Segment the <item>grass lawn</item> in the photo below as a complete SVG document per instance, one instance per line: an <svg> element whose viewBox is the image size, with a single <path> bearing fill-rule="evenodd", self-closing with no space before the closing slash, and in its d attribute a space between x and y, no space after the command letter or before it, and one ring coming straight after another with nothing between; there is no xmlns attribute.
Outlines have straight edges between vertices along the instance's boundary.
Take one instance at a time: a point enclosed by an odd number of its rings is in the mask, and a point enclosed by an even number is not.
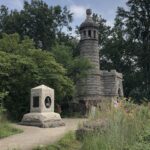
<svg viewBox="0 0 150 150"><path fill-rule="evenodd" d="M0 139L5 137L9 137L8 136L23 132L21 129L14 128L9 122L5 121L1 122L0 123Z"/></svg>

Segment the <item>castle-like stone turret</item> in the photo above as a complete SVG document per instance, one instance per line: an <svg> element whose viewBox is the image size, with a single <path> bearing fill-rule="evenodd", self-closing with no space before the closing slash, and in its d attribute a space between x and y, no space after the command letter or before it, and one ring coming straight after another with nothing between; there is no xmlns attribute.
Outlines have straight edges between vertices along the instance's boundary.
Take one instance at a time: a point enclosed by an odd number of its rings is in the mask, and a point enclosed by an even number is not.
<svg viewBox="0 0 150 150"><path fill-rule="evenodd" d="M100 81L100 71L99 56L98 37L98 26L93 20L91 15L92 13L91 9L87 9L86 14L87 15L85 21L81 24L79 29L81 37L79 46L80 50L80 54L81 58L87 58L92 66L92 68L88 70L88 72L87 77L77 82L77 97L78 101L88 102L95 102L100 101L100 97L102 89L100 88L102 87Z"/></svg>
<svg viewBox="0 0 150 150"><path fill-rule="evenodd" d="M92 68L88 70L87 77L78 81L77 84L77 89L76 100L80 103L84 104L80 106L86 106L86 111L90 108L91 104L95 106L99 103L104 100L110 101L123 96L123 87L122 82L123 78L121 73L119 73L115 70L105 71L107 70L100 70L99 56L98 37L98 26L93 20L91 16L93 12L89 9L88 8L86 12L87 16L85 20L82 24L81 24L79 29L81 37L79 45L80 51L80 57L87 58L92 66ZM81 109L85 108L85 107L81 107Z"/></svg>

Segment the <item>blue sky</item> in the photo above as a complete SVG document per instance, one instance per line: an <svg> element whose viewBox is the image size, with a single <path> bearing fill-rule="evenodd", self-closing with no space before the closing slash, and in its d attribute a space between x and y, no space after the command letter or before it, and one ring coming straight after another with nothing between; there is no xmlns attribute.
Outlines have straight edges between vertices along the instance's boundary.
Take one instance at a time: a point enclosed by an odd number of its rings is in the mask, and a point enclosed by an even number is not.
<svg viewBox="0 0 150 150"><path fill-rule="evenodd" d="M74 15L74 17L73 15L74 20L72 24L73 28L74 27L81 24L80 23L84 20L85 16L85 11L87 8L91 8L93 12L100 14L103 18L107 20L107 24L112 26L113 25L113 21L116 14L116 11L118 6L125 7L125 4L127 0L42 0L44 1L49 5L56 5L67 6ZM18 10L22 9L24 0L0 0L0 5L6 5L8 8L13 9L18 9ZM29 1L31 0L27 0Z"/></svg>

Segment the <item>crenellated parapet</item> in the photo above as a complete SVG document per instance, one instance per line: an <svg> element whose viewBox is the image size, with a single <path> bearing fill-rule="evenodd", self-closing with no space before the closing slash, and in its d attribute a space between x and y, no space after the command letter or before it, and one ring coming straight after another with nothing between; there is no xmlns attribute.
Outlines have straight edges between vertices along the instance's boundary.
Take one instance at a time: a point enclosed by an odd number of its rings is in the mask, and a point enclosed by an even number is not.
<svg viewBox="0 0 150 150"><path fill-rule="evenodd" d="M114 70L107 71L109 70L100 70L101 75L106 76L117 76L117 77L122 79L123 77L122 73L120 73L113 69Z"/></svg>

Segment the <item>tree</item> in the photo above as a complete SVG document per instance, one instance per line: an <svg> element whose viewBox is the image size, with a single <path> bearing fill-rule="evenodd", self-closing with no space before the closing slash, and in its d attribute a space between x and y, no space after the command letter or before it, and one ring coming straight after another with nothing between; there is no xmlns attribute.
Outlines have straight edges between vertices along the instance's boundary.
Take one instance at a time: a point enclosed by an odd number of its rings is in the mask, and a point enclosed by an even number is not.
<svg viewBox="0 0 150 150"><path fill-rule="evenodd" d="M88 60L84 58L82 58L78 56L74 56L74 50L75 52L73 45L70 44L69 46L65 46L64 44L60 45L61 44L57 44L52 50L52 52L54 56L56 59L56 61L63 65L64 69L65 67L67 71L67 76L73 80L75 84L79 79L80 79L85 77L87 74L87 70L92 67Z"/></svg>
<svg viewBox="0 0 150 150"><path fill-rule="evenodd" d="M107 69L109 70L114 68L118 71L123 73L124 77L124 86L125 96L130 96L134 97L138 102L138 100L144 98L142 97L150 98L150 64L149 60L150 54L149 42L150 36L150 29L149 25L150 15L150 3L146 0L128 0L127 4L128 8L126 11L124 8L118 8L117 15L116 15L114 27L111 30L110 34L106 40L105 41L104 45L101 49L102 58L101 61L102 66L101 64L102 69Z"/></svg>
<svg viewBox="0 0 150 150"><path fill-rule="evenodd" d="M106 24L107 21L103 18L102 17L102 16L97 14L93 14L93 20L98 24L99 36L99 44L102 48L103 46L107 40L110 34L110 31L111 27L107 25Z"/></svg>
<svg viewBox="0 0 150 150"><path fill-rule="evenodd" d="M149 23L150 17L150 4L149 0L128 0L127 4L128 8L128 10L121 8L118 9L118 17L120 17L123 21L125 27L126 35L130 41L131 41L133 46L131 47L135 50L132 50L132 51L137 58L137 67L139 74L140 78L139 78L141 83L140 84L138 88L138 89L141 93L141 95L145 97L150 98L150 60L149 62L150 54L150 27Z"/></svg>
<svg viewBox="0 0 150 150"><path fill-rule="evenodd" d="M0 30L0 34L5 33L10 34L14 33L18 33L21 36L22 40L25 35L26 35L33 39L36 45L36 47L40 48L44 50L50 50L53 45L54 45L56 41L62 39L62 35L64 37L67 35L64 35L62 29L65 27L70 30L71 30L71 28L69 24L72 20L72 15L68 9L67 8L67 7L62 8L59 6L49 7L46 3L41 0L31 0L31 3L30 3L26 1L24 3L24 7L22 11L13 10L9 13L7 8L5 6L1 6L0 13L0 19L1 23Z"/></svg>
<svg viewBox="0 0 150 150"><path fill-rule="evenodd" d="M132 45L131 41L126 38L126 33L124 30L124 26L121 20L117 17L116 17L114 26L111 30L111 32L109 36L101 50L101 68L105 70L105 69L108 70L115 69L119 72L123 73L124 82L124 95L128 97L130 92L133 88L137 86L136 77L137 75L135 71L137 67L137 58L132 52L133 45Z"/></svg>
<svg viewBox="0 0 150 150"><path fill-rule="evenodd" d="M66 76L66 70L62 66L62 65L56 62L55 59L50 52L43 51L40 49L36 49L32 40L27 37L23 40L21 40L18 34L8 35L3 33L3 37L0 41L0 77L1 83L0 88L0 92L9 92L4 101L4 105L8 112L11 117L15 119L21 119L23 114L29 111L30 97L30 89L35 86L42 84L45 84L55 89L56 100L57 102L61 101L65 97L69 97L73 95L74 89L74 85L71 79Z"/></svg>

